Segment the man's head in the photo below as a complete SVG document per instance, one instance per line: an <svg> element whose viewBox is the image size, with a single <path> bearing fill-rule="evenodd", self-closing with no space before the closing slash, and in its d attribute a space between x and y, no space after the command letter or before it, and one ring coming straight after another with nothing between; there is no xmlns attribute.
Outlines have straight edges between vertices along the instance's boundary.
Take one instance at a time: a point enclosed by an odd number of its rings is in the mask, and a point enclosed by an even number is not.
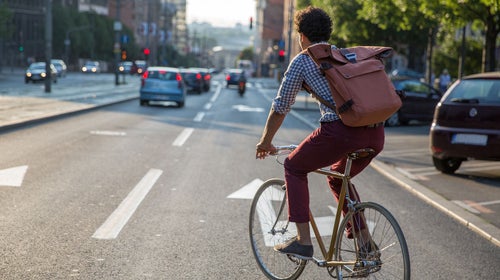
<svg viewBox="0 0 500 280"><path fill-rule="evenodd" d="M294 23L297 31L307 37L311 43L315 43L324 41L326 42L329 40L332 29L332 21L328 14L322 9L309 6L309 7L297 11L295 15L295 19Z"/></svg>

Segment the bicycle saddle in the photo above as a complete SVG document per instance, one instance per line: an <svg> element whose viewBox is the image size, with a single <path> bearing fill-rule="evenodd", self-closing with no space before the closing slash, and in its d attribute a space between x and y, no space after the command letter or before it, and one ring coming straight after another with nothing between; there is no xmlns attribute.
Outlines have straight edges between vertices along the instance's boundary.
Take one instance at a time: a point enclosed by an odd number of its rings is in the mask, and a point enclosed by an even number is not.
<svg viewBox="0 0 500 280"><path fill-rule="evenodd" d="M372 156L375 152L375 150L371 148L362 148L364 149L359 149L353 152L348 153L348 157L352 159L366 158L367 157Z"/></svg>

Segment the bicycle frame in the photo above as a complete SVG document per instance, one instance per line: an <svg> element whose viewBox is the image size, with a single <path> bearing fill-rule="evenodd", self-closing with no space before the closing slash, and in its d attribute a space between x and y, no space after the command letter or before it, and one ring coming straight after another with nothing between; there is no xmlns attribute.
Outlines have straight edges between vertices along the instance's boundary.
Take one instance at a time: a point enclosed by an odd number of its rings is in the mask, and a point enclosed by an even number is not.
<svg viewBox="0 0 500 280"><path fill-rule="evenodd" d="M332 235L327 252L325 244L320 234L311 210L309 212L310 224L312 228L323 256L324 260L319 260L315 258L311 259L319 266L324 267L332 267L340 265L353 265L357 263L357 260L349 261L337 261L333 260L334 249L337 238L342 212L342 207L347 199L349 211L353 209L356 202L350 199L349 192L349 186L351 185L350 178L351 180L350 173L353 159L366 157L374 153L374 150L369 148L364 148L348 154L344 173L333 171L327 168L321 168L313 172L316 173L332 177L342 180L342 185L339 197ZM292 151L298 146L292 145L288 146L282 146L276 147L278 151Z"/></svg>

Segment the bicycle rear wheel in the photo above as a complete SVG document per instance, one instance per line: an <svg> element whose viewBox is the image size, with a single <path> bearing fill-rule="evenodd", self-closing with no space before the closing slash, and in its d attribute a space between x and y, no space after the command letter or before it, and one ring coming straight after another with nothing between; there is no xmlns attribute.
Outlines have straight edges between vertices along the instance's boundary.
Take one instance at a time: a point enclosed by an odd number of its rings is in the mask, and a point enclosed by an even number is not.
<svg viewBox="0 0 500 280"><path fill-rule="evenodd" d="M398 279L410 280L410 260L407 245L402 231L396 220L389 211L380 205L372 202L358 203L355 207L355 211L348 213L340 225L335 250L336 259L345 261L354 260L358 261L356 265L342 266L337 267L337 276L339 279L350 278L385 279L383 280ZM351 239L346 236L346 229L352 224L360 224L360 217L364 217L368 229L375 245L368 240L362 240L354 234L354 238ZM362 248L358 248L358 244L371 244L370 246L375 253L368 252Z"/></svg>
<svg viewBox="0 0 500 280"><path fill-rule="evenodd" d="M263 183L255 195L252 203L249 220L249 232L252 249L256 260L260 268L269 279L278 280L288 280L297 279L304 269L307 261L303 260L274 251L274 245L282 243L296 235L296 229L295 225L288 222L288 212L285 187L284 181L280 179L271 179Z"/></svg>

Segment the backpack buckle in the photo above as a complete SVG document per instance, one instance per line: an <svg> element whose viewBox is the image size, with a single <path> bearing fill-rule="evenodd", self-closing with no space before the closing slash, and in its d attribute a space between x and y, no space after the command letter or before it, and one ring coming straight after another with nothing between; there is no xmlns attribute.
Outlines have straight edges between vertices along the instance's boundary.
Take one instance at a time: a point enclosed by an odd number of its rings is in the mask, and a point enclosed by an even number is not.
<svg viewBox="0 0 500 280"><path fill-rule="evenodd" d="M344 54L345 58L350 62L352 63L356 63L357 55L354 53L348 53Z"/></svg>

